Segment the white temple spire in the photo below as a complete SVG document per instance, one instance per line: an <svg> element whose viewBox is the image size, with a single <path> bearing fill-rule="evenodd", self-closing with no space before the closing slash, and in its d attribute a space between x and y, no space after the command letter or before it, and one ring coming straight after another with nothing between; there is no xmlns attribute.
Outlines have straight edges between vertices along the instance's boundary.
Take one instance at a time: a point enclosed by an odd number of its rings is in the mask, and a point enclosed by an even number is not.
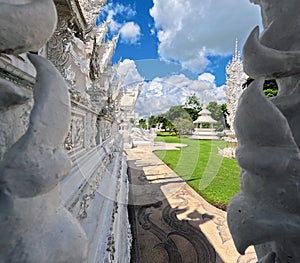
<svg viewBox="0 0 300 263"><path fill-rule="evenodd" d="M235 52L233 58L233 60L240 60L240 53L238 49L238 39L236 36L235 48Z"/></svg>
<svg viewBox="0 0 300 263"><path fill-rule="evenodd" d="M235 56L237 59L238 53L238 40L236 36L235 50Z"/></svg>

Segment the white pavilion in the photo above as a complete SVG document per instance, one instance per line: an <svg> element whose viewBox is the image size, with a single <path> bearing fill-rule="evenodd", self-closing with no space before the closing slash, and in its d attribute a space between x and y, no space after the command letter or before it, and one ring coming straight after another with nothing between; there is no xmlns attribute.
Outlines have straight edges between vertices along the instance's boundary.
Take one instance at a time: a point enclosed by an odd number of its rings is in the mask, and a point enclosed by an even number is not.
<svg viewBox="0 0 300 263"><path fill-rule="evenodd" d="M190 139L207 140L217 140L219 139L213 125L218 122L211 117L211 112L204 106L202 111L200 111L199 116L193 123L196 125L195 130L190 138Z"/></svg>

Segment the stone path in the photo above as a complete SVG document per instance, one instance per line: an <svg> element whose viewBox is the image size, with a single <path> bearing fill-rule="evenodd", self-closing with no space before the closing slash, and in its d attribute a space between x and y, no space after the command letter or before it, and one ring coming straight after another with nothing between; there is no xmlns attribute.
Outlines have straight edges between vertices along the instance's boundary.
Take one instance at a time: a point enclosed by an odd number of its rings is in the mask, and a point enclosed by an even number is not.
<svg viewBox="0 0 300 263"><path fill-rule="evenodd" d="M167 144L157 143L152 146L141 146L131 149L126 149L130 176L130 217L132 222L135 226L134 233L132 262L148 263L163 263L168 262L173 263L188 262L192 263L196 262L203 263L225 262L232 263L252 263L256 262L256 258L253 248L249 248L245 256L239 255L235 248L228 229L226 221L226 212L218 209L209 204L190 187L152 152L153 150L171 148L176 149L173 144Z"/></svg>

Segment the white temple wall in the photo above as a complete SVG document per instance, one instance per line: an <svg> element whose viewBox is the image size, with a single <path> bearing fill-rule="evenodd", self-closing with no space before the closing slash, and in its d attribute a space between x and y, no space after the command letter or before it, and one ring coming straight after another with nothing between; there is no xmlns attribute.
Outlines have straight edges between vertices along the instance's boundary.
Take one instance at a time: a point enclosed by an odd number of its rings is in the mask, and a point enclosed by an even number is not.
<svg viewBox="0 0 300 263"><path fill-rule="evenodd" d="M68 240L61 249L61 261L53 261L51 257L38 262L86 262L90 263L107 262L129 262L130 256L131 237L127 211L128 187L126 158L123 153L123 138L119 133L113 108L103 106L107 111L102 113L101 102L97 105L93 104L86 92L92 82L89 76L89 60L91 52L91 46L83 44L74 34L70 28L74 22L74 18L71 14L67 2L61 1L56 5L58 12L58 22L57 27L52 37L43 50L43 56L49 58L64 78L66 83L69 90L71 117L68 134L63 145L71 161L72 168L50 194L46 193L45 198L54 210L55 205L60 206L58 211L64 211L65 207L73 216L72 221L78 228L73 231L66 230L65 236L76 235L77 231L82 235L82 245L73 240ZM33 87L35 83L35 70L31 63L12 57L11 60L0 57L0 81L6 80L17 85L23 92L19 95L20 105L0 108L0 147L0 161L11 146L22 137L28 127L30 113L33 105ZM33 206L38 203L41 197L35 196L29 200L18 196L14 200L25 202L30 206L30 201L32 199ZM48 220L53 220L52 229L60 229L55 216L51 215ZM16 254L13 259L9 258L10 262L33 262L24 260ZM107 78L105 82L106 93L111 89L116 92ZM77 252L71 249L79 245L83 248L79 251L77 261L73 260ZM42 242L48 236L40 236L36 241L36 246ZM38 212L47 219L47 207ZM34 233L34 228L28 227L23 227L26 233ZM50 254L55 255L52 245L46 248ZM0 217L0 223L6 224L9 229L10 225ZM31 252L18 248L19 254ZM60 128L61 122L55 122L55 116L53 124ZM57 111L55 115L59 121L61 112ZM82 21L77 16L78 24L82 28ZM88 244L87 259L85 253L86 243ZM64 105L67 114L69 110L68 105ZM40 257L38 248L35 256ZM71 6L73 11L79 7ZM71 217L66 210L67 218ZM61 201L57 198L61 193ZM66 118L65 127L69 122ZM47 117L42 121L47 123ZM5 259L11 256L5 254ZM18 239L19 232L15 232ZM57 167L51 167L54 171ZM11 250L15 249L11 244ZM80 232L82 228L84 232Z"/></svg>

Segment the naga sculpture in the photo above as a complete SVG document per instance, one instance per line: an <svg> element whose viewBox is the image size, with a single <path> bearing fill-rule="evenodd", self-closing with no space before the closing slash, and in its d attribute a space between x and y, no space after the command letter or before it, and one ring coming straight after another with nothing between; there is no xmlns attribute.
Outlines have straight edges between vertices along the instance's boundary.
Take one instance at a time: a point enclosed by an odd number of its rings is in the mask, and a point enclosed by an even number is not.
<svg viewBox="0 0 300 263"><path fill-rule="evenodd" d="M228 208L228 224L238 251L243 254L248 246L254 245L256 250L259 262L269 263L274 262L300 262L300 148L300 84L300 0L283 1L279 0L253 0L252 2L260 5L263 20L264 32L260 37L258 26L252 31L245 44L243 51L243 60L245 72L256 80L244 91L240 99L235 121L235 128L239 143L236 155L238 162L241 167L241 191L233 197ZM263 91L263 84L266 79L276 79L279 89L278 95L270 100L265 97Z"/></svg>
<svg viewBox="0 0 300 263"><path fill-rule="evenodd" d="M36 82L33 89L34 105L30 115L29 126L24 135L6 152L0 165L0 262L42 262L47 263L60 262L79 263L86 262L87 250L87 240L86 235L79 223L67 210L62 204L57 184L69 173L71 163L66 153L60 149L69 129L70 117L70 103L68 91L64 80L52 64L47 59L29 53L28 57L37 71ZM40 48L51 35L56 25L56 11L52 0L36 0L25 4L0 3L0 52L15 54ZM0 80L0 111L10 110L11 105L20 104L26 99L26 95L15 85L5 80Z"/></svg>
<svg viewBox="0 0 300 263"><path fill-rule="evenodd" d="M36 51L48 41L53 33L56 27L57 18L55 5L52 0L37 0L25 1L9 0L0 0L0 30L1 34L0 43L0 53L18 54L30 51Z"/></svg>

